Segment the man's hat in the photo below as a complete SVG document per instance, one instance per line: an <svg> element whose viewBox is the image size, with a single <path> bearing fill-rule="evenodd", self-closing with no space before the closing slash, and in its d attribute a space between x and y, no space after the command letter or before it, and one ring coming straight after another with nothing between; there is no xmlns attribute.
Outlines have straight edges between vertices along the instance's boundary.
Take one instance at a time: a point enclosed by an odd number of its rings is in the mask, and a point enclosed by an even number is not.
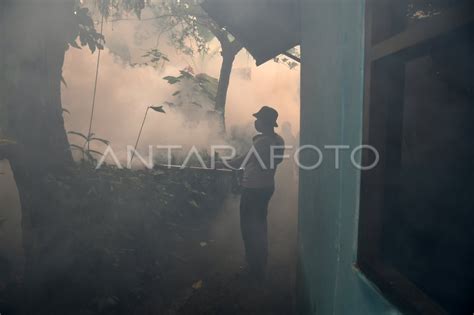
<svg viewBox="0 0 474 315"><path fill-rule="evenodd" d="M254 117L272 125L275 127L278 127L277 120L278 116L278 112L274 109L268 106L263 106L258 112L253 114Z"/></svg>

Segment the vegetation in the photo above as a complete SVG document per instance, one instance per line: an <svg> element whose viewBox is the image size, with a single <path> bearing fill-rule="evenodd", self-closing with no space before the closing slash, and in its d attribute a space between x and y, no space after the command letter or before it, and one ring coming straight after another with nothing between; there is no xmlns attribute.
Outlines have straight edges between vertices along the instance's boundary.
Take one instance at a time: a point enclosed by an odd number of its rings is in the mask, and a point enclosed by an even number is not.
<svg viewBox="0 0 474 315"><path fill-rule="evenodd" d="M170 269L177 260L170 246L179 239L183 229L195 228L213 215L228 190L229 180L218 174L163 170L144 171L122 170L110 167L95 170L94 162L100 152L89 149L90 142L99 142L108 145L108 141L91 133L87 135L74 131L68 133L83 140L83 145L70 145L64 126L61 98L62 68L66 50L86 48L93 52L104 48L105 38L97 31L88 9L75 0L60 1L50 6L35 0L26 0L19 6L17 0L0 1L0 27L3 37L0 47L0 159L8 159L12 168L21 201L25 272L21 280L7 274L6 286L0 286L0 307L29 314L130 314L138 304L143 305L147 299L162 297L158 310L166 306L166 277L161 271ZM215 37L220 43L223 58L219 81L204 74L195 74L185 68L179 75L165 78L169 83L179 86L173 95L173 105L180 107L185 89L193 91L214 105L214 109L219 115L223 130L226 96L234 58L242 48L241 44L206 16L195 1L163 1L151 7L161 28L176 47L186 54L207 53L210 40ZM140 18L148 0L97 0L97 4L103 17L121 18L124 12L132 12ZM155 48L144 55L153 65L169 61L168 57ZM80 150L82 163L74 163L71 149ZM198 107L204 105L196 101Z"/></svg>
<svg viewBox="0 0 474 315"><path fill-rule="evenodd" d="M8 120L1 125L3 138L13 139L1 145L0 158L8 158L14 174L21 201L23 224L23 240L26 262L24 280L18 286L20 292L7 303L28 292L24 305L32 308L25 314L43 314L102 313L111 305L123 305L143 296L136 289L143 289L139 282L150 277L145 274L152 264L165 262L169 253L157 252L152 248L162 248L153 231L165 232L162 226L178 215L180 220L189 215L208 213L222 196L222 191L214 189L214 179L202 173L198 176L188 173L148 173L108 168L97 172L89 163L76 165L73 161L64 125L60 93L64 55L69 46L77 48L85 45L92 51L103 48L104 38L96 31L87 9L78 7L75 0L66 0L51 6L32 0L19 7L15 1L1 1L0 6L0 28L5 36L0 47L2 56L0 84L2 88L0 98L1 108ZM143 1L100 1L101 9L117 5L123 10L134 10L139 16ZM75 136L84 138L84 146L78 146L90 162L93 158L87 144L93 141L107 142L92 135L87 136L74 132Z"/></svg>
<svg viewBox="0 0 474 315"><path fill-rule="evenodd" d="M74 144L70 144L71 149L79 150L82 156L82 160L93 162L97 159L93 155L101 156L103 154L95 150L90 149L90 143L97 142L101 143L105 145L109 145L110 141L100 138L96 137L94 133L92 133L89 135L85 135L79 132L73 131L69 131L68 134L80 137L84 141L82 146Z"/></svg>
<svg viewBox="0 0 474 315"><path fill-rule="evenodd" d="M184 0L180 1L172 0L161 0L154 2L147 2L154 15L151 19L156 20L157 35L158 39L164 34L168 39L168 43L172 45L185 54L192 56L198 54L204 54L209 52L209 44L212 39L216 38L220 44L222 60L221 68L218 80L218 84L214 105L215 110L220 114L222 132L225 130L225 108L227 92L229 85L233 62L236 56L243 46L224 29L217 25L201 8L198 1L192 0ZM137 13L139 19L141 10L145 7L145 1L135 0L123 1L125 0L97 0L97 4L102 15L106 17L112 16L115 21L123 19L123 12L132 10ZM167 61L165 56L158 50L154 47L144 57L151 57L151 62Z"/></svg>
<svg viewBox="0 0 474 315"><path fill-rule="evenodd" d="M176 85L177 89L171 96L171 100L164 103L174 110L180 111L185 119L185 123L190 127L198 125L201 121L214 122L214 117L219 114L214 110L213 104L216 98L218 86L218 80L204 73L194 74L192 68L188 68L181 70L179 76L167 76L162 78L172 85Z"/></svg>
<svg viewBox="0 0 474 315"><path fill-rule="evenodd" d="M98 171L89 163L81 163L67 175L59 176L50 175L42 179L45 197L58 204L37 215L35 237L31 250L34 254L35 260L31 267L36 277L34 285L12 280L4 289L9 289L10 293L7 300L0 300L0 306L15 310L17 295L11 295L13 285L20 295L25 286L34 293L35 300L22 311L29 315L33 308L35 314L129 314L134 312L138 305L144 304L151 298L159 301L158 309L168 307L169 302L166 272L171 272L178 259L174 248L181 237L190 230L202 228L216 214L222 200L229 188L227 176L216 173L203 174L190 171L175 171L171 170L135 171L105 166Z"/></svg>

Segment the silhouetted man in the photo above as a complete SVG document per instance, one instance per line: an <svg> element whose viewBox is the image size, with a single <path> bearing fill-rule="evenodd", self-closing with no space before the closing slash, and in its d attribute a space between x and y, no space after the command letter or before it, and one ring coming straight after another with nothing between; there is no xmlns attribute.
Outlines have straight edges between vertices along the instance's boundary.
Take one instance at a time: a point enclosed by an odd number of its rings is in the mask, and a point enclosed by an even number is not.
<svg viewBox="0 0 474 315"><path fill-rule="evenodd" d="M277 125L278 112L274 109L268 106L264 106L256 113L252 115L256 118L255 125L255 129L260 133L253 138L253 145L247 154L227 162L232 168L243 168L242 191L240 203L240 220L242 237L244 242L246 258L248 270L252 275L258 279L263 279L265 269L267 262L268 246L267 237L267 213L268 205L274 191L275 182L274 178L277 165L282 161L284 141L274 130Z"/></svg>

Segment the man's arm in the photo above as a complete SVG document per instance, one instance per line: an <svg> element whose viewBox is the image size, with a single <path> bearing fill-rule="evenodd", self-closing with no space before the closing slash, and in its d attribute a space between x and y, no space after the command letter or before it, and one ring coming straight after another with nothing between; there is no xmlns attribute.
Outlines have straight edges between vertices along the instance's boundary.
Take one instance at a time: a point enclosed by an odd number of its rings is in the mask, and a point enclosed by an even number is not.
<svg viewBox="0 0 474 315"><path fill-rule="evenodd" d="M216 164L216 168L223 168L234 169L234 170L242 168L245 165L242 165L246 155L242 155L233 159L224 161L217 161Z"/></svg>

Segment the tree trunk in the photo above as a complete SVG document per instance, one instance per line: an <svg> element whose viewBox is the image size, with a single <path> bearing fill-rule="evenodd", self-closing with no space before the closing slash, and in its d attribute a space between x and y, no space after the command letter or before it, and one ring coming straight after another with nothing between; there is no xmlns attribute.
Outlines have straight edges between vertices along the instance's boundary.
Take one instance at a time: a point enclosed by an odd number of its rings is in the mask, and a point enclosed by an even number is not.
<svg viewBox="0 0 474 315"><path fill-rule="evenodd" d="M226 129L225 124L225 108L228 88L229 86L232 67L235 57L242 47L239 43L234 42L229 44L221 44L222 48L222 63L219 78L217 91L216 96L215 107L216 111L220 114L220 120L221 130L224 134Z"/></svg>
<svg viewBox="0 0 474 315"><path fill-rule="evenodd" d="M74 1L46 1L38 2L33 0L7 5L6 17L11 23L8 28L13 31L7 33L5 52L7 67L7 79L8 90L5 100L8 116L8 134L16 140L24 153L21 157L24 163L23 167L41 167L46 172L62 169L72 163L72 158L66 134L62 115L61 94L60 88L64 55L67 48L67 26L71 24L66 20L72 16Z"/></svg>
<svg viewBox="0 0 474 315"><path fill-rule="evenodd" d="M35 283L40 290L40 281L34 281L40 276L47 277L40 272L41 259L45 254L41 244L44 237L49 237L42 228L52 213L62 210L48 184L51 175L64 174L73 163L62 116L62 109L60 88L65 50L68 46L68 38L71 34L74 8L74 0L54 1L10 1L3 2L3 23L9 27L4 28L0 52L2 75L0 83L4 89L2 93L2 103L6 106L8 119L6 134L17 143L5 153L10 163L18 189L22 210L23 243L26 257L25 278L29 283Z"/></svg>

